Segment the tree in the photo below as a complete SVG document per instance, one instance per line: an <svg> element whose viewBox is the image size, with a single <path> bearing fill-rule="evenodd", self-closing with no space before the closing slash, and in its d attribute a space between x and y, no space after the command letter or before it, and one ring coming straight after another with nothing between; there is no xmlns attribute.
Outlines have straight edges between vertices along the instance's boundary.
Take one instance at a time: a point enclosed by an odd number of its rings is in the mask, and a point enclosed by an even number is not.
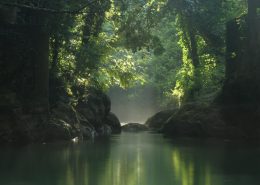
<svg viewBox="0 0 260 185"><path fill-rule="evenodd" d="M24 50L32 52L23 53L26 59L23 59L16 58L16 63L28 63L26 71L29 70L30 77L18 86L25 86L24 83L31 84L31 89L28 89L21 94L20 89L14 86L17 95L28 97L28 101L33 101L33 108L42 106L43 109L48 111L48 106L49 100L48 96L49 86L49 55L52 60L50 68L51 68L51 83L56 77L65 79L65 84L76 79L68 78L68 71L64 70L64 65L77 65L81 62L69 61L66 64L61 60L65 58L76 58L79 52L91 47L87 38L96 37L100 30L105 15L104 14L109 8L110 2L106 0L94 1L85 1L81 0L73 1L68 1L60 0L55 2L46 0L37 2L29 0L25 0L18 3L15 1L0 1L0 8L1 22L5 29L11 26L12 31L23 33L22 40L17 40L17 42L22 42L26 39L29 45L20 46L20 45L15 46L17 53ZM83 44L80 47L85 49L74 50L70 44L75 41L79 43L81 39ZM83 32L81 35L75 32L75 26L77 31ZM71 74L77 69L71 67L69 70L73 69L74 71L70 71ZM56 89L57 87L54 82L52 88ZM18 84L19 79L15 79ZM5 50L11 49L7 47ZM66 92L66 88L64 85L64 89Z"/></svg>

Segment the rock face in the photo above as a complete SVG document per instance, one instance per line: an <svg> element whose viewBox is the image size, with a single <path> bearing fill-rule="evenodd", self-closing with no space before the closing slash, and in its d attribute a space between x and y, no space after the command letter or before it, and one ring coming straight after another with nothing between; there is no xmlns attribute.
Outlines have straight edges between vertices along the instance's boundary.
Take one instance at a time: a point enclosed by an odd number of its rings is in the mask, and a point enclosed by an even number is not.
<svg viewBox="0 0 260 185"><path fill-rule="evenodd" d="M75 138L78 140L89 139L93 139L96 137L105 137L109 136L113 133L120 133L121 129L120 122L116 116L110 112L110 107L111 103L109 97L101 91L94 89L90 89L86 92L86 96L78 101L77 105L74 105L60 101L56 103L56 105L52 107L49 114L26 113L22 110L4 109L4 111L0 111L0 119L1 123L0 128L0 142L21 142L25 143L36 142L49 142L71 140Z"/></svg>
<svg viewBox="0 0 260 185"><path fill-rule="evenodd" d="M231 122L227 119L223 113L223 107L216 105L199 104L195 103L191 103L183 106L179 109L172 112L172 114L168 114L169 116L167 119L167 114L161 113L163 112L158 113L147 121L150 125L151 123L156 124L156 120L166 120L158 124L163 126L160 130L164 135L171 137L188 137L211 138L220 138L235 139L248 138L246 139L255 138L259 138L260 129L251 129L251 131L247 130L245 126L236 124ZM242 118L246 112L242 113L241 111L240 115L235 116ZM234 115L231 116L234 117Z"/></svg>
<svg viewBox="0 0 260 185"><path fill-rule="evenodd" d="M116 134L121 132L121 125L119 120L115 114L110 112L107 116L105 120L105 123L109 126L110 126L112 130L113 131L111 132Z"/></svg>
<svg viewBox="0 0 260 185"><path fill-rule="evenodd" d="M146 125L138 123L129 123L123 126L122 127L122 131L127 132L134 132L147 131L148 129L148 127Z"/></svg>
<svg viewBox="0 0 260 185"><path fill-rule="evenodd" d="M67 110L61 106L59 106L55 109L52 110L52 114L57 121L57 117L65 122L66 122L67 130L69 130L69 134L72 139L76 137L82 139L92 139L96 137L105 137L109 136L113 133L120 133L121 131L120 122L116 116L110 112L111 104L109 97L104 93L100 90L94 89L92 88L87 91L85 96L79 99L78 103L75 107L67 105Z"/></svg>
<svg viewBox="0 0 260 185"><path fill-rule="evenodd" d="M222 120L218 109L207 105L199 104L188 104L185 105L168 118L164 125L162 130L166 135L174 137L182 136L186 137L216 137L225 134L224 130L226 126L224 121Z"/></svg>
<svg viewBox="0 0 260 185"><path fill-rule="evenodd" d="M145 123L145 125L146 125L151 129L156 130L160 130L162 128L164 124L170 117L172 115L177 111L175 110L163 110L165 111L161 111L157 113L153 116L148 119Z"/></svg>

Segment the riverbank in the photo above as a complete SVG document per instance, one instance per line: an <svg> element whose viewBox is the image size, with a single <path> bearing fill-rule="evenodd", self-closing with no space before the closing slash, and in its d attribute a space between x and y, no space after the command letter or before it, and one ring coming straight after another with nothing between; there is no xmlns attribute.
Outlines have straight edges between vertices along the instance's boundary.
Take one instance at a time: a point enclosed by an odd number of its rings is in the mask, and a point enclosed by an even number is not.
<svg viewBox="0 0 260 185"><path fill-rule="evenodd" d="M254 140L260 140L260 128L258 124L260 119L259 111L247 105L235 105L223 106L215 104L191 103L183 106L179 109L171 110L166 110L158 113L153 116L147 120L146 124L150 129L158 131L171 138L182 137L205 138L237 139Z"/></svg>
<svg viewBox="0 0 260 185"><path fill-rule="evenodd" d="M89 88L85 93L86 95L75 102L69 101L58 101L52 106L48 112L44 112L36 111L41 108L39 107L30 110L23 107L3 107L0 113L0 143L31 143L35 142L40 143L60 141L79 140L85 140L92 139L96 137L105 137L109 136L113 133L121 133L121 127L120 122L116 116L116 115L110 112L111 104L109 97L100 90Z"/></svg>

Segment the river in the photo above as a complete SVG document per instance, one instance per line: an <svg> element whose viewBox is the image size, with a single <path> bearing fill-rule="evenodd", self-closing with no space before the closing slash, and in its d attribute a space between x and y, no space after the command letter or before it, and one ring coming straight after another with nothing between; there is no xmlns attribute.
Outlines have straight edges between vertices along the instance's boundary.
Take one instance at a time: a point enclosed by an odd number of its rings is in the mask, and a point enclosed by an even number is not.
<svg viewBox="0 0 260 185"><path fill-rule="evenodd" d="M121 133L123 134L113 136L109 139L92 142L76 144L55 144L35 145L23 147L1 147L0 154L0 185L259 185L260 179L260 148L254 145L233 143L232 142L181 140L171 140L163 138L161 135L149 133Z"/></svg>

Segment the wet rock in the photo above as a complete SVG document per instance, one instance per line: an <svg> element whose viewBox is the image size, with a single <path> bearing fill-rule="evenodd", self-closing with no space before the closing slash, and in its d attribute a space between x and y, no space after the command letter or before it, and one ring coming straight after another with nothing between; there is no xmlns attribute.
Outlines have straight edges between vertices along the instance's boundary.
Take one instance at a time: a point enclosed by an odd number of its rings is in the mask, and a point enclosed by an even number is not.
<svg viewBox="0 0 260 185"><path fill-rule="evenodd" d="M123 126L122 127L122 131L127 132L134 132L147 131L148 129L148 127L146 125L138 123L129 123Z"/></svg>
<svg viewBox="0 0 260 185"><path fill-rule="evenodd" d="M54 108L52 108L51 112L51 116L57 119L63 120L71 125L73 125L75 126L79 124L79 120L77 111L76 110L72 105L61 102L58 102Z"/></svg>
<svg viewBox="0 0 260 185"><path fill-rule="evenodd" d="M50 112L45 113L24 111L23 107L18 108L13 106L9 109L5 105L1 110L0 106L0 142L7 143L12 142L21 143L44 142L67 141L77 138L77 141L93 139L96 137L105 137L109 136L113 133L119 133L121 129L120 123L117 117L112 113L110 113L110 109L111 103L109 97L100 90L89 89L87 92L85 97L81 98L76 106L73 105L69 102L64 102L60 100L55 103L55 106L51 107Z"/></svg>
<svg viewBox="0 0 260 185"><path fill-rule="evenodd" d="M76 110L82 114L89 122L91 124L96 128L98 128L102 125L110 111L110 109L111 103L109 98L106 94L99 90L91 89L89 89L86 96L80 99L76 107Z"/></svg>
<svg viewBox="0 0 260 185"><path fill-rule="evenodd" d="M97 135L97 133L95 129L94 128L94 127L83 125L81 125L80 130L81 130L82 138L83 139L88 139L86 140L90 139L93 140Z"/></svg>
<svg viewBox="0 0 260 185"><path fill-rule="evenodd" d="M174 137L182 136L195 137L205 137L211 135L210 130L212 128L215 126L222 126L225 124L224 123L220 118L218 111L213 108L206 105L200 104L189 104L185 105L173 114L165 123L162 130L166 135Z"/></svg>
<svg viewBox="0 0 260 185"><path fill-rule="evenodd" d="M110 112L106 118L105 123L111 127L113 135L114 134L122 133L121 132L121 125L119 120L115 114Z"/></svg>
<svg viewBox="0 0 260 185"><path fill-rule="evenodd" d="M194 103L192 104L187 104L182 107L177 111L167 120L163 126L162 131L165 135L172 137L194 137L207 138L211 137L218 138L243 138L247 137L245 131L239 127L231 125L224 119L221 111L221 107L213 105L201 104Z"/></svg>
<svg viewBox="0 0 260 185"><path fill-rule="evenodd" d="M98 136L103 137L107 137L111 135L112 134L112 130L110 126L105 124L104 124L97 130Z"/></svg>
<svg viewBox="0 0 260 185"><path fill-rule="evenodd" d="M161 111L157 113L153 116L148 119L145 123L145 125L147 125L150 129L157 130L161 129L162 127L165 123L177 110L163 110L165 111Z"/></svg>
<svg viewBox="0 0 260 185"><path fill-rule="evenodd" d="M45 133L44 140L47 141L66 140L70 140L75 137L77 137L81 138L82 134L80 128L80 121L78 112L76 110L72 105L61 102L58 102L55 107L54 106L51 110L51 114L49 122L43 129L45 129Z"/></svg>
<svg viewBox="0 0 260 185"><path fill-rule="evenodd" d="M56 121L52 121L43 128L42 129L44 130L43 135L42 142L46 142L61 141L71 140L75 136L73 133L71 125L62 120L54 120Z"/></svg>

